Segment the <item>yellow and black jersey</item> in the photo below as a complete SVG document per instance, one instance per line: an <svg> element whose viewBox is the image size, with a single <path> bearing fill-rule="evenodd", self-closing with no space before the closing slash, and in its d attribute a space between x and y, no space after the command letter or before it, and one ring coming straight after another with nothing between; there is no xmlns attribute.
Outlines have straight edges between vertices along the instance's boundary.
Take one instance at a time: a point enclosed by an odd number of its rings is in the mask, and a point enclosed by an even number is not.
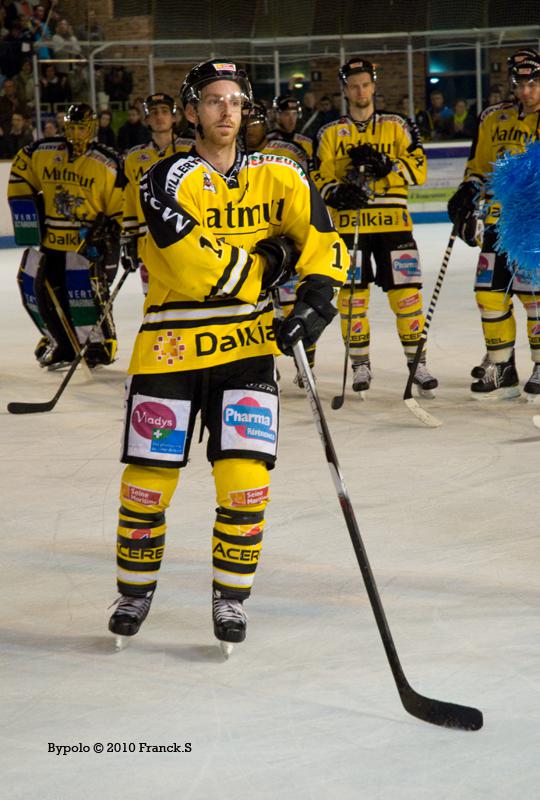
<svg viewBox="0 0 540 800"><path fill-rule="evenodd" d="M157 373L204 368L255 356L278 353L272 326L273 306L271 297L260 290L265 260L252 251L257 242L270 236L283 235L291 237L301 254L296 269L301 281L312 275L325 276L337 287L344 281L349 262L349 256L314 185L292 159L274 155L239 153L235 163L225 176L195 153L172 156L157 163L142 177L140 185L141 203L149 234L143 238L142 256L149 273L149 288L145 303L143 323L136 340L130 366L130 373Z"/></svg>
<svg viewBox="0 0 540 800"><path fill-rule="evenodd" d="M52 137L37 141L21 149L15 156L11 170L8 189L8 199L15 198L42 195L44 212L42 245L53 250L68 251L77 250L81 243L78 229L87 227L100 212L121 223L124 176L121 162L114 150L94 141L82 156L74 158L70 143L63 137Z"/></svg>
<svg viewBox="0 0 540 800"><path fill-rule="evenodd" d="M359 123L347 115L322 127L318 134L316 150L316 169L311 175L323 197L340 182L344 181L352 166L348 153L349 149L360 144L369 144L379 151L387 154L394 162L393 170L384 178L369 183L374 195L366 209L360 211L360 233L373 233L412 230L412 223L407 207L408 189L409 185L420 185L424 183L427 173L426 157L416 125L409 118L397 113L376 112L365 122ZM330 210L337 229L340 233L354 233L356 212Z"/></svg>
<svg viewBox="0 0 540 800"><path fill-rule="evenodd" d="M139 183L142 176L153 164L160 160L176 153L188 153L194 145L194 140L187 138L178 137L161 151L152 139L149 143L138 145L130 149L125 157L124 166L126 181L124 196L122 225L124 234L140 237L146 233L146 226L140 205L139 194Z"/></svg>
<svg viewBox="0 0 540 800"><path fill-rule="evenodd" d="M308 137L296 132L288 133L278 128L276 128L268 133L267 140L269 142L277 140L291 143L301 148L306 154L308 164L312 164L313 154L313 141Z"/></svg>
<svg viewBox="0 0 540 800"><path fill-rule="evenodd" d="M270 139L268 138L259 146L258 151L266 155L273 155L280 156L291 159L301 167L307 175L309 173L310 163L305 150L296 143L276 138Z"/></svg>
<svg viewBox="0 0 540 800"><path fill-rule="evenodd" d="M484 186L491 173L493 165L500 156L507 152L515 154L523 152L527 144L540 136L540 114L536 112L524 115L520 104L516 102L503 102L488 107L479 115L477 132L473 141L463 180L473 180ZM489 204L490 199L489 194L485 198L488 203L487 215L485 220L487 224L494 223L499 217L501 207L497 204Z"/></svg>

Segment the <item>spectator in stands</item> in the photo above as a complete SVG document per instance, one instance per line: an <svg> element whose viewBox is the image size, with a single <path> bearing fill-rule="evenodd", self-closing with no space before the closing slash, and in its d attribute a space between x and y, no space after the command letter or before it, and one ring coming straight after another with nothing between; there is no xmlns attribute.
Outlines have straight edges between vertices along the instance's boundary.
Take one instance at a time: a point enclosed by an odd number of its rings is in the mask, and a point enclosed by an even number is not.
<svg viewBox="0 0 540 800"><path fill-rule="evenodd" d="M35 86L32 63L31 61L26 60L22 63L20 71L14 78L17 94L29 108L33 108L35 104Z"/></svg>
<svg viewBox="0 0 540 800"><path fill-rule="evenodd" d="M2 4L0 7L0 40L4 39L4 37L8 35L8 30L5 26L6 20L6 9Z"/></svg>
<svg viewBox="0 0 540 800"><path fill-rule="evenodd" d="M451 119L451 124L448 131L448 138L457 139L470 139L473 137L475 128L474 119L471 118L466 100L462 98L458 98L454 104L454 108L453 115Z"/></svg>
<svg viewBox="0 0 540 800"><path fill-rule="evenodd" d="M112 148L116 148L116 136L111 126L112 124L112 114L110 110L104 109L99 114L98 119L99 123L97 139L100 143L104 144Z"/></svg>
<svg viewBox="0 0 540 800"><path fill-rule="evenodd" d="M311 128L318 113L316 101L316 94L312 91L307 91L304 96L302 103L302 127L300 132L305 135L312 137Z"/></svg>
<svg viewBox="0 0 540 800"><path fill-rule="evenodd" d="M13 21L30 20L33 14L33 4L27 0L14 0L11 2L4 2L4 6L6 11L6 26L9 30L9 26Z"/></svg>
<svg viewBox="0 0 540 800"><path fill-rule="evenodd" d="M495 105L501 102L505 99L502 87L497 84L490 87L487 102L487 106Z"/></svg>
<svg viewBox="0 0 540 800"><path fill-rule="evenodd" d="M382 112L386 111L386 99L384 94L376 93L375 102L376 110Z"/></svg>
<svg viewBox="0 0 540 800"><path fill-rule="evenodd" d="M41 95L41 102L50 104L52 106L55 104L68 103L71 99L71 92L68 80L67 75L57 72L56 67L52 64L46 64L43 77L40 79Z"/></svg>
<svg viewBox="0 0 540 800"><path fill-rule="evenodd" d="M9 132L11 128L11 122L13 114L17 112L28 118L29 111L26 105L17 94L15 83L13 79L5 79L0 95L0 126L4 131L4 133Z"/></svg>
<svg viewBox="0 0 540 800"><path fill-rule="evenodd" d="M55 123L56 133L53 135L64 135L65 131L64 129L65 117L65 111L58 111L55 116Z"/></svg>
<svg viewBox="0 0 540 800"><path fill-rule="evenodd" d="M32 132L28 121L22 114L13 113L9 133L4 132L6 129L0 128L0 158L9 159L13 158L20 148L32 142L33 138Z"/></svg>
<svg viewBox="0 0 540 800"><path fill-rule="evenodd" d="M106 73L104 82L105 86L105 93L108 95L111 102L115 101L126 102L128 100L133 88L133 79L132 74L121 66L115 65Z"/></svg>
<svg viewBox="0 0 540 800"><path fill-rule="evenodd" d="M342 96L341 92L336 92L331 95L332 107L337 113L339 118L342 114Z"/></svg>
<svg viewBox="0 0 540 800"><path fill-rule="evenodd" d="M77 38L82 42L96 42L104 40L104 35L102 30L97 21L96 13L93 9L88 10L86 20L77 30Z"/></svg>
<svg viewBox="0 0 540 800"><path fill-rule="evenodd" d="M19 19L9 21L8 26L8 34L3 38L2 45L0 49L0 73L9 78L11 78L19 72L26 54L31 54L31 44L32 38L29 30L25 29Z"/></svg>
<svg viewBox="0 0 540 800"><path fill-rule="evenodd" d="M128 120L125 124L121 126L118 132L117 143L118 150L123 153L127 151L136 145L148 142L151 138L151 133L147 127L142 123L140 114L138 110L135 106L130 105L128 109Z"/></svg>
<svg viewBox="0 0 540 800"><path fill-rule="evenodd" d="M422 109L415 107L413 120L416 124L423 140L428 140L432 138L431 117ZM404 94L401 98L399 111L406 117L411 118L409 104L409 96Z"/></svg>
<svg viewBox="0 0 540 800"><path fill-rule="evenodd" d="M59 132L56 124L54 120L50 119L44 122L43 129L43 137L47 138L52 137L58 136Z"/></svg>
<svg viewBox="0 0 540 800"><path fill-rule="evenodd" d="M77 38L74 36L72 28L66 19L61 19L58 23L56 30L52 38L52 44L55 58L75 58L81 55L81 46Z"/></svg>
<svg viewBox="0 0 540 800"><path fill-rule="evenodd" d="M50 40L52 37L52 32L48 23L48 16L44 5L39 4L35 6L34 13L31 19L30 24L33 40L37 42L44 40ZM40 59L48 59L52 57L51 51L48 47L44 46L38 48L38 55ZM52 4L54 5L54 0L52 0Z"/></svg>
<svg viewBox="0 0 540 800"><path fill-rule="evenodd" d="M88 64L84 62L76 62L73 66L73 68L69 74L68 79L72 97L74 102L81 103L86 103L90 106L90 85L88 71Z"/></svg>
<svg viewBox="0 0 540 800"><path fill-rule="evenodd" d="M445 100L442 90L436 89L430 93L430 105L427 112L431 119L432 139L437 140L447 138L451 127L451 121L453 114L452 110L445 104Z"/></svg>

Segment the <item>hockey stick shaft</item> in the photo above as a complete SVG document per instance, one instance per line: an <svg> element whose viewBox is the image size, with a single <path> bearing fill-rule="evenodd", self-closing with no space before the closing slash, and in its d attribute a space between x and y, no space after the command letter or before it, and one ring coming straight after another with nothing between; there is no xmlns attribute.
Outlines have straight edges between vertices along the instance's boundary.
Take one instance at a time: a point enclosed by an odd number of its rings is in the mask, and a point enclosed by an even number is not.
<svg viewBox="0 0 540 800"><path fill-rule="evenodd" d="M418 694L409 684L404 674L389 627L375 580L369 562L346 486L341 472L336 453L307 359L303 343L299 341L292 347L297 369L302 378L322 444L333 481L376 622L400 698L405 709L418 718L434 724L468 730L478 730L483 724L482 713L476 709L428 698Z"/></svg>
<svg viewBox="0 0 540 800"><path fill-rule="evenodd" d="M422 356L432 318L439 296L454 244L457 235L456 228L453 227L444 255L441 267L438 274L423 327L414 357L409 367L409 374L403 397L404 401L412 398L412 388L417 368Z"/></svg>
<svg viewBox="0 0 540 800"><path fill-rule="evenodd" d="M345 396L347 379L347 373L349 358L350 344L352 324L353 302L354 297L356 273L356 266L358 250L360 218L360 210L356 209L355 225L352 255L352 273L350 289L345 348L344 363L341 395L334 398L335 407L340 408L343 404Z"/></svg>
<svg viewBox="0 0 540 800"><path fill-rule="evenodd" d="M115 299L128 276L130 272L126 270L117 283L107 302L103 307L102 314L90 332L85 342L76 356L53 398L49 401L32 403L20 402L13 402L8 404L7 408L9 412L15 414L36 413L49 411L54 408L82 359L83 359L92 340L92 336L97 332L110 313Z"/></svg>

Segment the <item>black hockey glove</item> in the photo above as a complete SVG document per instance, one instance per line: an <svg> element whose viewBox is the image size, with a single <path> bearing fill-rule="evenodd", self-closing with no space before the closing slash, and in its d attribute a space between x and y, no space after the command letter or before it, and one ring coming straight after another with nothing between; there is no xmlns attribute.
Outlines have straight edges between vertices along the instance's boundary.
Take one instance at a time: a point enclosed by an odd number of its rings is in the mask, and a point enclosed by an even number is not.
<svg viewBox="0 0 540 800"><path fill-rule="evenodd" d="M369 192L365 186L354 183L349 182L345 183L341 183L327 193L324 197L326 204L337 210L358 210L367 207L369 199Z"/></svg>
<svg viewBox="0 0 540 800"><path fill-rule="evenodd" d="M140 264L138 254L137 237L133 236L126 236L121 241L121 263L123 268L127 271L136 272Z"/></svg>
<svg viewBox="0 0 540 800"><path fill-rule="evenodd" d="M92 222L89 228L81 227L79 233L80 239L84 241L83 253L91 261L96 261L100 260L107 250L106 241L109 221L105 214L100 212Z"/></svg>
<svg viewBox="0 0 540 800"><path fill-rule="evenodd" d="M386 154L378 151L368 144L362 144L351 148L348 152L348 154L354 167L359 168L364 166L364 174L367 178L380 179L386 176L392 171L393 163L392 159Z"/></svg>
<svg viewBox="0 0 540 800"><path fill-rule="evenodd" d="M456 229L458 236L468 245L472 247L479 246L482 234L482 224L479 218L478 209L478 202L482 189L479 183L472 181L466 181L461 184L448 203L448 214L452 222Z"/></svg>
<svg viewBox="0 0 540 800"><path fill-rule="evenodd" d="M299 254L295 248L293 242L290 238L283 236L274 236L262 240L257 243L252 251L263 256L265 260L265 264L261 287L263 291L276 287L288 281L294 272L294 268L299 258Z"/></svg>
<svg viewBox="0 0 540 800"><path fill-rule="evenodd" d="M276 342L281 351L287 355L292 356L293 352L292 348L299 340L303 341L305 347L315 343L323 331L338 312L332 302L334 292L332 284L326 277L308 276L304 282L297 289L297 299L290 314L285 320L274 320L274 328L276 336Z"/></svg>

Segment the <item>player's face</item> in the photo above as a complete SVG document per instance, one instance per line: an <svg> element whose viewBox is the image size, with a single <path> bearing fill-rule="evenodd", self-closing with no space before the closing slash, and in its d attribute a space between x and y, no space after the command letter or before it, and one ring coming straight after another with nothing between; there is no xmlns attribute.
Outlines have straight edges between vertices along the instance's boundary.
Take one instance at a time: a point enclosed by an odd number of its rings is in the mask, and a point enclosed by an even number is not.
<svg viewBox="0 0 540 800"><path fill-rule="evenodd" d="M205 140L217 146L224 146L234 142L240 129L244 99L239 86L231 81L221 80L204 87L201 92L201 98L195 110L192 106L188 106L186 117L190 122L199 123L203 129Z"/></svg>
<svg viewBox="0 0 540 800"><path fill-rule="evenodd" d="M147 117L149 126L154 133L165 133L171 130L175 120L175 118L169 106L165 104L157 104L151 106Z"/></svg>
<svg viewBox="0 0 540 800"><path fill-rule="evenodd" d="M368 108L373 102L373 98L375 91L375 84L369 73L359 73L354 75L349 76L344 88L344 93L349 103L350 108L363 109Z"/></svg>
<svg viewBox="0 0 540 800"><path fill-rule="evenodd" d="M292 133L296 128L298 117L298 111L294 109L288 109L279 113L279 124L282 129L283 130L288 133Z"/></svg>
<svg viewBox="0 0 540 800"><path fill-rule="evenodd" d="M256 148L263 142L266 133L265 126L262 122L254 122L247 125L246 134L247 147L251 149Z"/></svg>
<svg viewBox="0 0 540 800"><path fill-rule="evenodd" d="M514 93L522 105L525 112L528 113L532 113L540 110L540 78L536 78L531 80L518 80L514 88Z"/></svg>

